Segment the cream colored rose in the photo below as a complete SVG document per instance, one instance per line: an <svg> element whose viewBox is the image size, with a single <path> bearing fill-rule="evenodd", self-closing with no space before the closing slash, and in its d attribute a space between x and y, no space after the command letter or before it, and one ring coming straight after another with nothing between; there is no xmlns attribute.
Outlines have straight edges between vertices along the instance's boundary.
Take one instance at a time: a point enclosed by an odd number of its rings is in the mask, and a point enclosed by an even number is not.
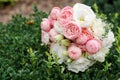
<svg viewBox="0 0 120 80"><path fill-rule="evenodd" d="M104 22L103 23L101 19L97 19L93 22L92 31L93 29L93 33L96 38L100 38L101 39L102 38L104 33L105 33L105 28L106 24Z"/></svg>

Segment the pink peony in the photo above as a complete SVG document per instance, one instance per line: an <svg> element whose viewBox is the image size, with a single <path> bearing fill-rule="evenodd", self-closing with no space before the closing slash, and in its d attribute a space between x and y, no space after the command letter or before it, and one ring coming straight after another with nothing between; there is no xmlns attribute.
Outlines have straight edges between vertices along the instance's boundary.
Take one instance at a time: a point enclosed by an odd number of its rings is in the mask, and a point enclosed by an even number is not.
<svg viewBox="0 0 120 80"><path fill-rule="evenodd" d="M74 60L79 59L82 53L81 54L81 49L75 45L74 44L70 44L72 45L68 47L68 54L70 58Z"/></svg>
<svg viewBox="0 0 120 80"><path fill-rule="evenodd" d="M77 45L78 44L82 44L82 45L86 43L89 39L89 37L87 35L83 34L81 34L76 40Z"/></svg>
<svg viewBox="0 0 120 80"><path fill-rule="evenodd" d="M101 48L102 44L101 46L101 41L96 39L93 39L89 40L86 44L86 49L88 53L93 54L97 53Z"/></svg>
<svg viewBox="0 0 120 80"><path fill-rule="evenodd" d="M82 28L82 34L85 34L88 38L89 40L94 38L92 31L88 28Z"/></svg>
<svg viewBox="0 0 120 80"><path fill-rule="evenodd" d="M68 23L64 28L64 36L69 39L73 40L77 38L81 33L81 29L77 24L77 23L71 21L71 22Z"/></svg>
<svg viewBox="0 0 120 80"><path fill-rule="evenodd" d="M62 25L65 26L68 22L72 20L73 15L73 11L72 7L68 6L66 7L64 7L61 11L58 18L58 22Z"/></svg>
<svg viewBox="0 0 120 80"><path fill-rule="evenodd" d="M58 7L54 7L51 12L50 14L50 18L54 20L57 20L58 17L60 12L60 8Z"/></svg>
<svg viewBox="0 0 120 80"><path fill-rule="evenodd" d="M59 34L53 29L52 28L49 32L49 36L51 41L54 41L54 37Z"/></svg>
<svg viewBox="0 0 120 80"><path fill-rule="evenodd" d="M49 19L46 18L45 17L41 23L41 29L46 32L49 32L52 27L51 28L51 23Z"/></svg>

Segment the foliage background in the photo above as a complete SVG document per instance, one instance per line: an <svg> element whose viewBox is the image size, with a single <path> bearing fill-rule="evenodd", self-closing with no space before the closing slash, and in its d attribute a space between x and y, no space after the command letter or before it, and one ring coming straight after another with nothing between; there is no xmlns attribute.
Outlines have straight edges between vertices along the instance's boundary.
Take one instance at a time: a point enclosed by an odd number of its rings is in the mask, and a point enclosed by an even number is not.
<svg viewBox="0 0 120 80"><path fill-rule="evenodd" d="M49 53L47 53L48 49L46 46L41 45L40 37L41 35L40 25L42 18L48 17L47 16L47 14L41 11L38 11L36 7L34 7L34 13L29 16L31 17L28 18L24 17L20 14L13 16L13 18L11 22L4 25L1 22L0 25L0 72L0 80L59 80L57 79L62 80L119 80L120 78L120 31L119 14L119 10L118 12L116 8L114 12L113 13L110 9L111 12L107 12L107 11L100 6L100 1L103 1L104 5L110 4L108 2L104 2L104 0L91 0L91 4L87 2L88 5L92 5L94 7L92 7L96 12L101 14L97 14L109 22L113 23L114 28L113 26L112 30L114 31L116 40L113 47L110 50L110 52L106 58L106 61L102 63L99 62L94 65L84 72L81 72L77 74L69 71L65 68L65 65L60 65L54 61L51 57ZM114 5L111 5L111 6L115 8ZM107 15L107 16L105 15L106 13ZM118 1L120 0L115 0ZM98 4L98 8L97 6Z"/></svg>
<svg viewBox="0 0 120 80"><path fill-rule="evenodd" d="M17 2L19 0L0 0L0 8L2 8L6 5L4 4L14 5L16 1Z"/></svg>

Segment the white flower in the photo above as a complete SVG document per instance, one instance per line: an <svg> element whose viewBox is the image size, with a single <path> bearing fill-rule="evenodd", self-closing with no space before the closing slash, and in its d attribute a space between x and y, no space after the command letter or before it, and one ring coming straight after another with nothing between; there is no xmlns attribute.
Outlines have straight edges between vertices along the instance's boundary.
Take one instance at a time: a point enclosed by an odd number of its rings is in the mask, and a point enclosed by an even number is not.
<svg viewBox="0 0 120 80"><path fill-rule="evenodd" d="M59 57L58 63L61 64L66 60L67 60L67 56L63 53L67 51L67 48L65 46L61 46L57 43L54 43L50 45L52 46L50 47L52 52L53 56L57 55L58 59Z"/></svg>
<svg viewBox="0 0 120 80"><path fill-rule="evenodd" d="M108 53L109 49L110 48L102 48L100 51L95 54L91 55L88 56L90 57L88 58L93 59L100 62L104 62L106 54Z"/></svg>
<svg viewBox="0 0 120 80"><path fill-rule="evenodd" d="M42 32L42 37L41 35L42 40L41 40L43 44L48 44L49 42L49 34L47 32L43 31Z"/></svg>
<svg viewBox="0 0 120 80"><path fill-rule="evenodd" d="M93 65L94 62L92 62L89 60L85 58L81 57L79 59L74 61L70 63L68 63L68 70L73 71L73 72L78 73L79 71L83 72L87 69L88 69L89 66Z"/></svg>
<svg viewBox="0 0 120 80"><path fill-rule="evenodd" d="M96 19L93 23L92 27L93 33L96 38L100 38L101 39L103 34L105 33L105 28L106 24L104 22L103 23L101 19Z"/></svg>
<svg viewBox="0 0 120 80"><path fill-rule="evenodd" d="M104 48L109 48L113 45L112 44L115 40L113 32L109 30L109 31L106 37L102 39L102 43Z"/></svg>
<svg viewBox="0 0 120 80"><path fill-rule="evenodd" d="M73 20L74 20L80 24L80 27L87 27L91 26L93 21L96 17L96 16L92 9L90 9L92 8L88 6L83 4L77 3L73 6Z"/></svg>
<svg viewBox="0 0 120 80"><path fill-rule="evenodd" d="M102 39L102 47L99 52L95 53L97 54L89 55L89 58L102 62L104 62L106 54L109 52L109 48L111 47L113 42L115 41L113 32L111 31L109 31L107 36L106 37Z"/></svg>
<svg viewBox="0 0 120 80"><path fill-rule="evenodd" d="M56 21L54 24L54 28L58 33L63 34L63 27Z"/></svg>

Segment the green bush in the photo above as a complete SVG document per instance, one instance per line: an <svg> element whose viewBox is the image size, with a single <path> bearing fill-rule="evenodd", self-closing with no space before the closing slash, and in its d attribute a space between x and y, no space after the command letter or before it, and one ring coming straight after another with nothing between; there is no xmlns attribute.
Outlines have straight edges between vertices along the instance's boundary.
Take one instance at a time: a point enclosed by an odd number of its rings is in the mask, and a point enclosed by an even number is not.
<svg viewBox="0 0 120 80"><path fill-rule="evenodd" d="M0 0L0 8L2 8L6 6L7 5L13 5L19 0Z"/></svg>
<svg viewBox="0 0 120 80"><path fill-rule="evenodd" d="M99 7L99 11L105 13L112 13L116 12L120 13L120 9L118 9L120 6L120 0L83 0L85 4L90 5L90 6L94 4L95 2Z"/></svg>
<svg viewBox="0 0 120 80"><path fill-rule="evenodd" d="M88 69L84 72L79 72L78 74L68 71L65 67L65 65L59 65L57 62L56 64L48 53L47 55L48 48L45 46L41 45L41 33L40 24L43 18L47 17L47 14L41 11L38 11L36 7L34 7L34 13L30 15L30 18L23 17L23 16L19 14L15 16L13 16L13 18L11 22L4 25L1 22L0 25L0 69L0 80L116 80L120 79L120 60L118 60L120 56L118 55L120 55L115 48L116 48L117 43L112 47L110 51L111 53L106 57L106 61L103 63L101 63L99 62L94 65ZM115 23L116 25L118 24L116 23Z"/></svg>

